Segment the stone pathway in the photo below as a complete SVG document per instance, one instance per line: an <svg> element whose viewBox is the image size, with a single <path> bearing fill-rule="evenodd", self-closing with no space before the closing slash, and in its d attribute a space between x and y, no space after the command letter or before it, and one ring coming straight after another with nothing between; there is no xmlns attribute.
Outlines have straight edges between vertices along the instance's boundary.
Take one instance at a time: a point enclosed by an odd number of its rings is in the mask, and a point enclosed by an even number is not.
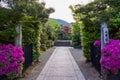
<svg viewBox="0 0 120 80"><path fill-rule="evenodd" d="M36 80L85 80L84 76L83 75L78 67L78 66L75 61L70 52L68 47L56 47L55 51L53 53L43 69L40 74Z"/></svg>

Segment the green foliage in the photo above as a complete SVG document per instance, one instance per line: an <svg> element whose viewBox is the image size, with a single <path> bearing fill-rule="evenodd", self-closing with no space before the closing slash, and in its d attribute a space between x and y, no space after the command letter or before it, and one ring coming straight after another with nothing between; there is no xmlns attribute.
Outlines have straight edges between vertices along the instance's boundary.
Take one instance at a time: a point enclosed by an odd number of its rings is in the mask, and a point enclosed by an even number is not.
<svg viewBox="0 0 120 80"><path fill-rule="evenodd" d="M66 34L66 38L67 40L71 40L72 38L72 34Z"/></svg>
<svg viewBox="0 0 120 80"><path fill-rule="evenodd" d="M40 24L36 25L32 24L34 25L31 24L30 26L29 22L27 23L26 23L22 26L22 30L23 32L21 33L25 34L23 36L23 46L27 44L31 44L32 42L33 46L33 59L35 60L39 58L40 52L40 48L41 42L40 44L41 37L40 39L41 32L41 28L42 26ZM28 27L27 28L27 26L28 26ZM34 28L34 26L35 26L35 27Z"/></svg>
<svg viewBox="0 0 120 80"><path fill-rule="evenodd" d="M81 41L80 38L81 38L80 35L80 29L79 24L76 23L72 23L72 27L73 25L72 30L72 43L74 47L80 45L81 44L80 41Z"/></svg>
<svg viewBox="0 0 120 80"><path fill-rule="evenodd" d="M74 41L75 42L72 42L73 47L78 46L79 43Z"/></svg>
<svg viewBox="0 0 120 80"><path fill-rule="evenodd" d="M33 0L29 1L30 0L13 0L13 7L10 3L9 6L11 8L4 8L0 7L0 37L2 41L2 43L6 43L13 42L14 44L14 38L16 37L17 33L15 32L15 28L18 22L21 24L22 28L23 40L22 39L23 43L22 42L23 46L27 44L31 44L32 42L33 46L33 58L34 60L38 59L38 58L40 54L41 38L43 37L44 39L46 35L42 35L46 29L42 29L45 27L43 27L47 21L49 16L49 13L51 13L51 9L46 9L44 4L42 3L38 3ZM47 37L46 39L48 39Z"/></svg>
<svg viewBox="0 0 120 80"><path fill-rule="evenodd" d="M120 17L119 12L120 6L117 5L120 3L120 1L116 0L95 0L95 1L90 3L86 5L74 6L73 10L71 11L73 11L75 20L81 24L80 26L80 30L82 43L84 55L87 59L90 59L90 45L94 40L99 39L100 39L100 23L103 21L107 22L110 34L110 38L113 38L120 39L119 35L120 31Z"/></svg>
<svg viewBox="0 0 120 80"><path fill-rule="evenodd" d="M60 25L58 24L54 21L49 19L45 25L44 26L43 28L42 26L42 34L40 35L41 37L41 41L40 39L41 45L40 47L42 51L45 51L46 49L51 47L52 45L52 40L54 40L58 39L58 35L59 31L57 30L60 30Z"/></svg>
<svg viewBox="0 0 120 80"><path fill-rule="evenodd" d="M45 51L47 49L46 44L47 39L48 41L48 35L44 32L42 32L41 37L41 41L40 39L41 44L40 49L41 47L41 50Z"/></svg>
<svg viewBox="0 0 120 80"><path fill-rule="evenodd" d="M23 38L23 45L31 43L33 44L33 58L34 60L38 59L40 54L40 50L41 42L40 42L43 36L42 37L43 31L43 27L47 20L49 15L47 12L47 8L46 10L45 7L43 4L35 3L37 2L32 2L28 4L27 2L26 7L24 7L24 13L23 11L24 18L23 16L20 22L22 23L23 27L23 35L24 33Z"/></svg>
<svg viewBox="0 0 120 80"><path fill-rule="evenodd" d="M47 40L46 43L45 43L47 48L50 48L52 45L52 40Z"/></svg>
<svg viewBox="0 0 120 80"><path fill-rule="evenodd" d="M95 2L87 4L89 5L81 6L83 5L79 6L81 8L75 8L74 12L72 13L76 14L74 16L76 20L76 23L79 23L80 29L79 34L80 32L81 38L81 40L82 44L81 42L83 52L85 57L88 59L86 60L90 60L90 44L95 40L100 38L100 28L99 23L100 19L98 19L100 13L106 8L105 5L101 6L100 4L95 1Z"/></svg>
<svg viewBox="0 0 120 80"><path fill-rule="evenodd" d="M3 31L0 31L0 43L3 44L14 43L15 38L17 35L17 33L15 29L13 28L9 28Z"/></svg>
<svg viewBox="0 0 120 80"><path fill-rule="evenodd" d="M120 39L119 32L120 34L120 14L117 14L116 17L110 19L109 24L110 37L116 39Z"/></svg>
<svg viewBox="0 0 120 80"><path fill-rule="evenodd" d="M38 58L40 54L40 48L45 46L41 44L45 44L45 42L48 38L48 37L45 31L46 29L44 26L48 19L49 13L48 14L48 9L46 9L44 4L40 4L35 2L31 2L31 3L25 5L27 6L23 9L25 9L24 16L21 20L22 20L21 22L23 25L23 34L26 34L24 35L23 36L23 43L25 44L32 43L33 45L33 55L34 53L33 58L34 60L38 59Z"/></svg>
<svg viewBox="0 0 120 80"><path fill-rule="evenodd" d="M7 9L0 7L0 30L4 30L9 28L10 27L14 27L12 24L11 18L12 16L12 10L8 9ZM12 26L9 25L10 23L11 25Z"/></svg>
<svg viewBox="0 0 120 80"><path fill-rule="evenodd" d="M58 39L60 35L58 34L61 34L61 26L53 20L51 20L49 19L45 26L46 27L46 31L44 32L46 32L48 36L48 40L49 39L55 40Z"/></svg>
<svg viewBox="0 0 120 80"><path fill-rule="evenodd" d="M42 44L41 47L42 50L45 51L46 51L47 47L46 48L46 44Z"/></svg>

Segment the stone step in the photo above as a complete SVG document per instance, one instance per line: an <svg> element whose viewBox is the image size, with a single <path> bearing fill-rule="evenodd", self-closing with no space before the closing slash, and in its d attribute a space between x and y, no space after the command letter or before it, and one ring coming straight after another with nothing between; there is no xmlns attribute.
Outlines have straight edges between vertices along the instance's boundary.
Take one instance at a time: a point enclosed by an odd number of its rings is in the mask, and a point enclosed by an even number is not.
<svg viewBox="0 0 120 80"><path fill-rule="evenodd" d="M69 40L59 40L54 42L54 46L72 46L71 43L71 41Z"/></svg>

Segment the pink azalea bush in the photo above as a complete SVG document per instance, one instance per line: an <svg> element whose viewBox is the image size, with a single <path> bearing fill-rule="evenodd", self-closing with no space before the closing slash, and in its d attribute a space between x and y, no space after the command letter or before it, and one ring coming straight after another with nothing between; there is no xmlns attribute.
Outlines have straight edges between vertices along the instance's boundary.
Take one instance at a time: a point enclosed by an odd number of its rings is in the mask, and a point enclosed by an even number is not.
<svg viewBox="0 0 120 80"><path fill-rule="evenodd" d="M107 43L103 49L101 49L102 60L101 58L100 62L101 66L105 69L101 70L104 72L102 73L110 73L114 74L118 72L119 72L120 68L120 41L118 40L116 40L110 39L108 43Z"/></svg>
<svg viewBox="0 0 120 80"><path fill-rule="evenodd" d="M101 42L100 40L96 40L94 43L94 47L95 46L98 48L100 48Z"/></svg>
<svg viewBox="0 0 120 80"><path fill-rule="evenodd" d="M22 48L13 46L12 44L7 44L9 45L4 45L0 46L0 76L5 75L10 79L13 79L19 77L21 73L23 68L23 64L24 60L23 55L24 54Z"/></svg>

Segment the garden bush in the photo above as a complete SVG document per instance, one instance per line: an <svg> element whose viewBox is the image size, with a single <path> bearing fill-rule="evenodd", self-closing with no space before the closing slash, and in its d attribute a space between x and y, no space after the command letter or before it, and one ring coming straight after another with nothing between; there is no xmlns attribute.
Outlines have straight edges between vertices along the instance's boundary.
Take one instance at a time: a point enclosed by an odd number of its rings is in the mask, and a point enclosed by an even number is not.
<svg viewBox="0 0 120 80"><path fill-rule="evenodd" d="M108 74L115 74L119 72L120 68L120 41L119 40L115 40L111 39L111 41L110 39L108 43L107 43L103 49L101 49L102 59L100 62L102 67L104 68L103 73Z"/></svg>
<svg viewBox="0 0 120 80"><path fill-rule="evenodd" d="M45 37L46 36L42 36L44 28L44 26L48 19L49 14L48 9L46 9L44 4L40 3L32 2L28 4L27 3L25 8L27 12L25 14L23 18L22 18L24 22L22 23L23 27L22 26L23 34L24 34L23 37L23 45L30 44L32 43L33 45L33 58L35 62L39 57L40 55L40 47L42 46L41 39Z"/></svg>
<svg viewBox="0 0 120 80"><path fill-rule="evenodd" d="M14 44L15 38L16 37L18 33L16 32L15 28L9 28L5 30L0 32L0 43L2 44L6 44L10 43Z"/></svg>
<svg viewBox="0 0 120 80"><path fill-rule="evenodd" d="M46 48L46 44L42 44L41 46L41 50L46 51L47 47Z"/></svg>
<svg viewBox="0 0 120 80"><path fill-rule="evenodd" d="M24 59L23 54L24 54L22 48L13 46L12 44L7 44L9 45L1 45L0 48L0 76L6 75L9 80L12 80L16 78L20 77L20 76L22 72Z"/></svg>
<svg viewBox="0 0 120 80"><path fill-rule="evenodd" d="M79 42L81 41L80 38L81 40L80 33L80 28L79 24L75 23L72 23L72 27L73 25L72 30L72 44L74 47L82 44Z"/></svg>
<svg viewBox="0 0 120 80"><path fill-rule="evenodd" d="M79 46L77 45L80 43L76 42L72 42L73 47Z"/></svg>
<svg viewBox="0 0 120 80"><path fill-rule="evenodd" d="M101 55L102 59L100 61L101 66L103 67L102 72L103 73L108 75L112 74L116 74L119 73L120 69L120 65L119 67L120 63L120 40L110 39L107 44L105 44L104 48L101 49L101 53L102 57ZM101 45L101 41L100 40L96 40L94 43L95 46L100 49Z"/></svg>
<svg viewBox="0 0 120 80"><path fill-rule="evenodd" d="M84 55L87 59L90 59L89 54L90 56L90 44L94 42L94 40L99 39L100 39L100 29L101 25L100 27L101 22L105 21L108 25L109 30L110 34L110 38L117 38L119 37L118 33L119 35L119 25L120 27L119 23L120 19L119 18L119 9L120 7L116 7L116 4L113 4L114 0L108 1L110 0L104 0L98 1L100 0L96 0L86 5L78 5L80 6L75 5L72 11L73 11L74 15L73 15L76 20L76 23L80 23L82 25L80 25L81 41L83 51ZM115 1L119 3L119 1Z"/></svg>
<svg viewBox="0 0 120 80"><path fill-rule="evenodd" d="M15 29L15 28L18 24L19 23L22 28L22 42L23 40L22 45L24 48L24 45L31 44L33 45L33 58L34 60L38 59L39 55L38 57L39 54L40 56L41 36L44 32L43 28L44 28L45 23L48 21L49 15L50 13L54 12L54 9L50 8L49 9L45 8L45 4L43 3L39 3L33 0L24 0L26 1L22 0L23 1L19 0L14 0L13 3L14 6L9 5L10 8L6 8L0 7L0 34L5 30L10 28ZM9 34L5 33L4 35L2 34L2 36L0 35L1 41L1 39L5 39L0 43L9 43L13 42L12 44L14 44L14 40L13 38L11 39L11 36L14 37L14 33ZM4 37L5 34L5 37L10 38L10 39L9 40L5 38ZM12 2L9 2L9 0L8 1L8 4ZM9 42L5 41L8 40ZM10 31L13 32L15 31ZM8 30L7 32L9 32ZM9 35L10 35L11 35L10 37ZM46 28L45 29L46 31Z"/></svg>
<svg viewBox="0 0 120 80"><path fill-rule="evenodd" d="M38 59L38 58L40 55L40 48L41 44L40 41L41 37L40 36L41 32L41 28L42 28L39 24L37 25L36 26L30 23L24 23L24 25L22 27L22 33L24 34L23 37L23 43L22 41L23 45L24 48L24 45L28 44L32 44L33 46L33 58L34 60Z"/></svg>
<svg viewBox="0 0 120 80"><path fill-rule="evenodd" d="M84 54L83 54L88 60L92 60L90 58L90 44L94 42L94 40L101 38L100 37L100 28L92 25L91 26L87 26L87 27L84 26L82 30L81 43L82 41L82 49ZM92 28L92 26L93 26L93 27Z"/></svg>
<svg viewBox="0 0 120 80"><path fill-rule="evenodd" d="M52 45L52 40L47 40L45 43L47 48L50 48Z"/></svg>
<svg viewBox="0 0 120 80"><path fill-rule="evenodd" d="M62 39L60 37L62 36L59 34L62 34L61 29L61 25L54 21L55 20L49 19L45 25L45 33L47 33L48 37L49 40L53 40Z"/></svg>

